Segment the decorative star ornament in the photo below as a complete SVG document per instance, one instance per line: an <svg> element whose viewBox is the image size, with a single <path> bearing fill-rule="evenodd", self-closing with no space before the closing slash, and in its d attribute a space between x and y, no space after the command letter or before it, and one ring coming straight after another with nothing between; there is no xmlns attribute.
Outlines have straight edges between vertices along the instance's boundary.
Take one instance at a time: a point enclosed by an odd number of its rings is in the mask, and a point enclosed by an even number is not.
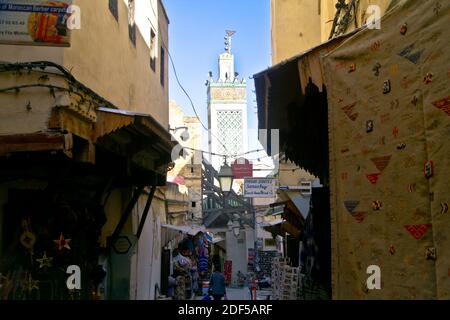
<svg viewBox="0 0 450 320"><path fill-rule="evenodd" d="M33 279L31 274L28 274L28 277L24 280L23 287L30 295L33 290L39 290L39 281Z"/></svg>
<svg viewBox="0 0 450 320"><path fill-rule="evenodd" d="M57 240L53 240L57 246L58 250L61 251L65 248L69 250L71 249L69 245L69 241L70 243L71 239L65 239L62 233L61 232L59 239Z"/></svg>
<svg viewBox="0 0 450 320"><path fill-rule="evenodd" d="M44 254L42 258L38 259L35 260L40 263L39 267L40 269L46 267L51 267L52 265L51 263L53 259L53 257L47 257L46 253L44 250Z"/></svg>
<svg viewBox="0 0 450 320"><path fill-rule="evenodd" d="M2 286L7 287L12 283L11 277L11 273L8 273L5 277L4 275L0 273L0 289Z"/></svg>

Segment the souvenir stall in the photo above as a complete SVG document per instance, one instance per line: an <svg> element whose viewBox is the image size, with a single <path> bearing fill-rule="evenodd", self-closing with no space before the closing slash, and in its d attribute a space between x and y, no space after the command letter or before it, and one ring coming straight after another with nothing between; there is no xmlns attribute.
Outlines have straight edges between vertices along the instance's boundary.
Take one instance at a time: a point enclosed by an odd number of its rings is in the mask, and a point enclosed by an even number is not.
<svg viewBox="0 0 450 320"><path fill-rule="evenodd" d="M189 248L185 244L181 243L178 248L174 253L175 253L173 260L173 270L174 268L173 276L176 280L174 294L174 300L183 300L190 299L192 294L192 281L191 272L193 265L191 258L190 259L191 254Z"/></svg>
<svg viewBox="0 0 450 320"><path fill-rule="evenodd" d="M60 199L56 201L51 199L43 192L35 190L11 189L8 195L8 201L5 205L4 210L3 223L9 228L3 228L2 253L0 258L1 294L0 300L19 300L62 299L66 300L83 299L96 299L97 288L107 273L97 263L101 249L97 240L100 235L100 231L106 219L102 206L93 206L80 201L77 203ZM73 288L66 286L66 281L70 275L66 273L70 265L79 266L83 272L80 282L74 281Z"/></svg>
<svg viewBox="0 0 450 320"><path fill-rule="evenodd" d="M197 267L198 275L196 279L197 281L197 286L196 288L198 293L201 294L202 286L203 282L209 279L209 273L210 267L209 260L210 244L212 241L212 237L207 233L198 234L196 245L196 249Z"/></svg>
<svg viewBox="0 0 450 320"><path fill-rule="evenodd" d="M176 280L174 294L174 298L177 300L181 300L190 299L193 294L201 295L203 281L209 278L210 271L209 262L209 256L211 236L204 232L199 232L194 235L187 233L183 240L179 243L178 248L174 251L173 266L173 276Z"/></svg>

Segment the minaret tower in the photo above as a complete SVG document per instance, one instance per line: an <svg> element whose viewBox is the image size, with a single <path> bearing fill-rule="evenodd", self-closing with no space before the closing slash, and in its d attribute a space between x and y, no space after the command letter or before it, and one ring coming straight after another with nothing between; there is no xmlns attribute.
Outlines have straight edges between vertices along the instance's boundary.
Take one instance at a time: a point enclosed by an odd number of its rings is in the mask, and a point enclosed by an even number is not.
<svg viewBox="0 0 450 320"><path fill-rule="evenodd" d="M234 56L231 52L232 46L232 36L236 33L227 29L225 39L225 51L219 55L218 65L219 69L218 78L214 79L212 72L209 73L209 78L206 83L207 87L208 120L209 138L209 150L213 153L227 155L229 164L234 159L246 152L248 146L247 135L247 103L246 82L244 78L239 79L239 75L234 68ZM214 168L218 171L223 162L223 157L219 156L210 155L210 161Z"/></svg>

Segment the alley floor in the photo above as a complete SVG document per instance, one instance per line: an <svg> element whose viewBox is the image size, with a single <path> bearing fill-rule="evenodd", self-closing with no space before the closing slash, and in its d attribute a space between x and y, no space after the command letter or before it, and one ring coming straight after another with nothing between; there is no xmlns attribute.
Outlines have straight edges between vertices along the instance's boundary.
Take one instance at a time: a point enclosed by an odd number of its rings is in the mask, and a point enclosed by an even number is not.
<svg viewBox="0 0 450 320"><path fill-rule="evenodd" d="M251 300L250 297L250 293L248 288L247 287L241 288L233 288L229 287L225 290L227 291L227 296L228 300ZM257 290L257 300L266 300L268 296L270 296L271 292L270 290ZM194 299L197 300L202 300L202 296L199 296Z"/></svg>
<svg viewBox="0 0 450 320"><path fill-rule="evenodd" d="M246 288L227 288L227 296L228 300L250 300L250 294L249 289L245 287Z"/></svg>

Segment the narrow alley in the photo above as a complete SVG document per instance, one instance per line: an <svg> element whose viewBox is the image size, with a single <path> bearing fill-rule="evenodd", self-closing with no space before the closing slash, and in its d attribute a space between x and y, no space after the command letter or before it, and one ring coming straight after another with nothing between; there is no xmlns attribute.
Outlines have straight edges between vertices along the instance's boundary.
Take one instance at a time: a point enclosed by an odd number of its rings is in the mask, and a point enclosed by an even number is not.
<svg viewBox="0 0 450 320"><path fill-rule="evenodd" d="M99 0L0 0L0 301L118 301L143 300L184 305L186 313L194 300L253 301L254 305L280 304L287 300L320 301L324 304L333 300L450 300L450 44L449 40L450 0Z"/></svg>

